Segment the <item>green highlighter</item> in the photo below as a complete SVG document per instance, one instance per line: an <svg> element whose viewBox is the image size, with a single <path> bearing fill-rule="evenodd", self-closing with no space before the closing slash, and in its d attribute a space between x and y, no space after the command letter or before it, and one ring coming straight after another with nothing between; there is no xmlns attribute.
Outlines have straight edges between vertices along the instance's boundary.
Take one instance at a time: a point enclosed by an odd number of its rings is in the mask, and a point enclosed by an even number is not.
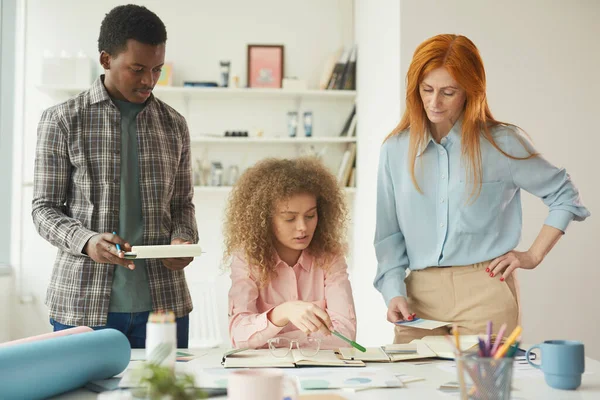
<svg viewBox="0 0 600 400"><path fill-rule="evenodd" d="M334 335L350 344L351 346L357 349L362 352L366 352L366 348L365 348L354 341L351 340L347 338L338 332L333 330L330 332Z"/></svg>

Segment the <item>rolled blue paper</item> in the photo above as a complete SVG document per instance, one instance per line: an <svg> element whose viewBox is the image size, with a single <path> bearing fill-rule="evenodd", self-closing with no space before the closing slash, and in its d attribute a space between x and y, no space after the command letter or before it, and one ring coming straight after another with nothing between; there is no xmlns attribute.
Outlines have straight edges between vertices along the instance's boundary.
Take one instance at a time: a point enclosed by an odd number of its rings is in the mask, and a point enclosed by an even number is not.
<svg viewBox="0 0 600 400"><path fill-rule="evenodd" d="M125 335L115 329L104 329L96 331L20 344L0 349L0 398L4 400L43 399L76 389L91 381L107 379L124 371L130 362L131 348L129 342Z"/></svg>

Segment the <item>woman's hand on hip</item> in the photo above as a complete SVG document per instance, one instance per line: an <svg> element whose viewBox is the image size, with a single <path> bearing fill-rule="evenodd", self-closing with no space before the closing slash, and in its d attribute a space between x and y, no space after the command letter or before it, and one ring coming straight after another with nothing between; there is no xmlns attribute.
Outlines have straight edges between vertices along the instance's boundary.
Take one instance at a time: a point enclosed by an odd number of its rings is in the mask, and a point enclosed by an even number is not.
<svg viewBox="0 0 600 400"><path fill-rule="evenodd" d="M523 252L515 251L513 250L493 260L486 269L486 273L489 273L490 277L495 277L500 276L500 281L504 281L516 268L527 269L533 269L539 265L540 260L529 251Z"/></svg>
<svg viewBox="0 0 600 400"><path fill-rule="evenodd" d="M398 296L391 299L388 306L387 316L387 320L392 323L403 320L409 321L414 319L416 316L416 314L411 312L408 305L406 298L402 296Z"/></svg>

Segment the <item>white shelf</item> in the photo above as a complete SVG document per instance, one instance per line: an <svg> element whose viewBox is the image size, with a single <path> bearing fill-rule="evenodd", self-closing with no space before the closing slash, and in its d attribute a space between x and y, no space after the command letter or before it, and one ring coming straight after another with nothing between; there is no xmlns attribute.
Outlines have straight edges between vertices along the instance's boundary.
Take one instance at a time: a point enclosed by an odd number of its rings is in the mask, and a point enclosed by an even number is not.
<svg viewBox="0 0 600 400"><path fill-rule="evenodd" d="M225 137L197 136L191 138L191 144L210 143L243 144L248 144L252 143L259 144L309 144L318 143L322 144L335 143L352 143L356 142L356 137L341 137L337 136L327 137Z"/></svg>
<svg viewBox="0 0 600 400"><path fill-rule="evenodd" d="M195 186L194 188L195 192L214 193L227 193L231 191L232 187L230 186ZM356 187L345 187L343 190L349 194L356 193ZM22 187L33 187L33 182L24 182Z"/></svg>
<svg viewBox="0 0 600 400"><path fill-rule="evenodd" d="M217 96L225 98L261 97L268 98L306 98L329 99L344 99L353 100L356 96L356 91L344 90L315 90L311 89L303 90L275 89L243 88L225 88L203 87L163 86L156 86L153 91L158 97L161 94L181 94L187 97L213 97ZM38 85L37 88L44 93L51 94L63 93L71 95L77 94L90 88L70 85Z"/></svg>
<svg viewBox="0 0 600 400"><path fill-rule="evenodd" d="M169 87L157 87L154 89L157 94L164 93L180 93L188 95L233 97L235 98L248 96L249 97L287 97L291 98L298 97L309 97L337 99L354 99L356 95L356 91L332 90L315 90L311 89L301 90L279 89L243 88L227 88L193 87L179 87L175 86Z"/></svg>
<svg viewBox="0 0 600 400"><path fill-rule="evenodd" d="M231 191L232 187L230 186L194 186L195 192L212 193L227 193ZM356 192L356 187L345 187L344 190L347 194L352 194Z"/></svg>

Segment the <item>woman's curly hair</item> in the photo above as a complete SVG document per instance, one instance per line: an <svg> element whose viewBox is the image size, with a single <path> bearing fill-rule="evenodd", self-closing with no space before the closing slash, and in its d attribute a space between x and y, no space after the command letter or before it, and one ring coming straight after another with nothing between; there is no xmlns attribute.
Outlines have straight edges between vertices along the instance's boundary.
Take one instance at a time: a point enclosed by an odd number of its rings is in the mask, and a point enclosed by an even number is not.
<svg viewBox="0 0 600 400"><path fill-rule="evenodd" d="M348 214L344 194L331 172L315 157L302 157L294 159L281 159L269 158L260 161L243 173L230 194L226 213L224 229L225 242L224 261L239 252L245 256L247 262L254 268L253 273L257 275L260 286L266 285L274 274L276 255L274 244L275 238L272 225L273 214L277 203L298 194L307 193L314 195L317 201L318 222L308 250L315 259L318 266L326 268L331 260L346 253L346 226Z"/></svg>

